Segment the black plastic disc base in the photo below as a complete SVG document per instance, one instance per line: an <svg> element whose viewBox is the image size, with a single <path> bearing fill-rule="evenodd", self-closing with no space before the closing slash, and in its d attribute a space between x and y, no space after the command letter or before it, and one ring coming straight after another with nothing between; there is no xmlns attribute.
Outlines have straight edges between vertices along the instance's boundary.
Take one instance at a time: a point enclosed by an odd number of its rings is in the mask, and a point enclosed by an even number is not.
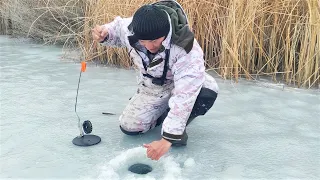
<svg viewBox="0 0 320 180"><path fill-rule="evenodd" d="M80 136L74 138L72 142L73 142L74 145L81 146L90 146L100 143L101 139L99 136L93 135L83 135L82 137Z"/></svg>
<svg viewBox="0 0 320 180"><path fill-rule="evenodd" d="M134 173L139 174L146 174L152 171L152 167L148 165L140 163L136 163L138 164L134 164L130 166L128 170Z"/></svg>

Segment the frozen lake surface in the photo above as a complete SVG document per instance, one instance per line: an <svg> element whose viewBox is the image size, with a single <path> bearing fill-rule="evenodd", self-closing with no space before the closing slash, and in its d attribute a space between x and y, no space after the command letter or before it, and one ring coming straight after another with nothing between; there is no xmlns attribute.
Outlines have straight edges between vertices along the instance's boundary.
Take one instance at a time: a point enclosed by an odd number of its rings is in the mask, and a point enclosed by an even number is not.
<svg viewBox="0 0 320 180"><path fill-rule="evenodd" d="M320 179L320 97L319 90L308 90L289 88L280 88L271 84L256 83L243 81L239 84L232 84L230 80L217 79L220 89L217 101L208 114L193 121L187 129L189 137L188 146L181 148L171 148L170 152L158 161L147 160L146 151L141 145L159 139L160 128L139 137L128 137L119 130L118 117L137 88L134 71L92 65L88 65L86 72L82 74L79 93L77 111L82 121L89 119L93 125L93 134L100 136L102 140L98 145L87 147L79 147L72 144L72 139L78 135L77 118L74 108L77 85L79 76L80 64L61 61L61 47L43 46L0 36L1 89L0 156L1 169L0 178L39 179L186 179L202 179ZM134 175L126 169L135 162L146 163L153 167L153 171L146 175ZM113 116L101 115L103 111L117 114Z"/></svg>

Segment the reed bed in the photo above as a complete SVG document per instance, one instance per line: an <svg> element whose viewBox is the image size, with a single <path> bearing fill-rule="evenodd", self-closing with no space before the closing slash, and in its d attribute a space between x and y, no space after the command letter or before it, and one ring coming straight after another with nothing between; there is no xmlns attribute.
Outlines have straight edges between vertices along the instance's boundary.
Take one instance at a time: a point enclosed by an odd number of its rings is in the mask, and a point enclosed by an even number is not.
<svg viewBox="0 0 320 180"><path fill-rule="evenodd" d="M8 34L17 37L27 37L40 42L44 42L48 44L63 44L66 46L78 46L76 40L83 30L84 16L85 2L81 0L10 0L0 0L1 29L0 30L2 34Z"/></svg>
<svg viewBox="0 0 320 180"><path fill-rule="evenodd" d="M195 34L197 39L204 51L207 69L217 72L222 78L237 80L243 78L253 80L264 75L270 77L276 82L281 81L293 86L311 88L320 86L320 1L316 0L188 0L178 0L188 14L190 25ZM19 7L13 19L13 24L18 21L16 16L23 14L31 14L28 23L23 23L24 29L28 29L28 34L37 37L41 37L47 41L52 42L59 40L65 44L71 44L80 49L83 59L94 60L127 68L133 67L125 48L106 48L93 43L90 30L95 26L110 22L117 16L129 17L143 4L153 2L155 0L68 0L40 0L31 2L27 0L13 0L9 2L21 2L32 5L30 12L21 11L19 8L24 8L24 5ZM2 16L8 12L0 8Z"/></svg>
<svg viewBox="0 0 320 180"><path fill-rule="evenodd" d="M204 50L207 69L216 71L223 78L232 78L237 81L239 77L250 79L257 79L258 76L267 76L272 77L275 82L282 81L288 84L300 87L307 87L307 88L319 86L320 78L320 13L319 2L315 0L301 1L303 0L239 0L235 1L231 0L196 0L180 0L179 2L184 8L191 23L191 28L195 33L198 41ZM107 48L98 46L92 51L92 40L90 34L90 29L96 24L101 24L109 22L113 20L115 16L127 17L132 15L137 8L142 4L155 1L137 0L101 0L91 4L86 13L86 17L91 17L86 20L87 25L84 29L85 37L82 49L90 56L91 52L100 52L107 51L98 58L108 63L117 64L123 67L130 67L131 63L128 57L125 49L113 48Z"/></svg>

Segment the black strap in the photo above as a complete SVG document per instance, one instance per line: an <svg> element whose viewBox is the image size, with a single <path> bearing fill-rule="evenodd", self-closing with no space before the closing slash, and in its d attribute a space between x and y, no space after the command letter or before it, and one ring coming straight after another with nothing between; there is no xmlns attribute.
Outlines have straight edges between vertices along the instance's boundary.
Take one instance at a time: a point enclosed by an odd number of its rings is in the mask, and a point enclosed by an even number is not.
<svg viewBox="0 0 320 180"><path fill-rule="evenodd" d="M168 72L168 68L169 64L168 66L169 61L170 51L169 49L166 49L165 52L166 53L165 62L163 73L161 79L162 84L163 86L165 79L166 81L167 70Z"/></svg>
<svg viewBox="0 0 320 180"><path fill-rule="evenodd" d="M144 77L153 78L155 78L149 74L143 74Z"/></svg>
<svg viewBox="0 0 320 180"><path fill-rule="evenodd" d="M143 66L145 70L146 72L147 70L147 66L145 62L141 56L137 51L135 48L134 49L136 52L140 57L143 64ZM131 51L130 50L130 52L131 52Z"/></svg>
<svg viewBox="0 0 320 180"><path fill-rule="evenodd" d="M166 49L165 52L166 56L165 57L165 61L163 73L161 77L160 78L156 78L148 74L143 74L143 76L154 79L152 81L153 85L154 84L162 86L165 82L168 69L168 66L170 54L170 50L168 49Z"/></svg>

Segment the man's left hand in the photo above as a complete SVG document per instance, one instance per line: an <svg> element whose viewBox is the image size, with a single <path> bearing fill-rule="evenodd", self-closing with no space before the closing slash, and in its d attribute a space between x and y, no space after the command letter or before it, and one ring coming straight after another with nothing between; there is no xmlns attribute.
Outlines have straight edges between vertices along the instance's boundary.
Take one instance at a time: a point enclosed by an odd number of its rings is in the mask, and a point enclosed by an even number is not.
<svg viewBox="0 0 320 180"><path fill-rule="evenodd" d="M151 142L153 143L147 144L142 145L146 148L147 148L147 157L153 160L158 160L166 153L167 153L170 148L172 143L162 138L161 140L157 141L156 141Z"/></svg>

